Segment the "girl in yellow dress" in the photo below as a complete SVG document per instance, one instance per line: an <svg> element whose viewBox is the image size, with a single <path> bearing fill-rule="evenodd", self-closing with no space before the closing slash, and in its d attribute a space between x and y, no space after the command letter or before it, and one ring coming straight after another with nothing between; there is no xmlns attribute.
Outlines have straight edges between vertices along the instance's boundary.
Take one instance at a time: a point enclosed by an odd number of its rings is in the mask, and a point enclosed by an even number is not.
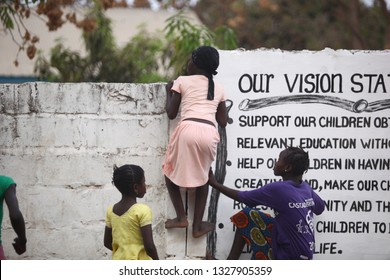
<svg viewBox="0 0 390 280"><path fill-rule="evenodd" d="M146 191L144 171L140 166L127 164L120 167L114 167L113 179L113 183L117 189L121 192L122 196L121 200L108 208L106 216L106 224L104 236L104 246L112 251L112 259L123 260L159 260L152 232L152 213L151 209L148 205L137 203L137 197L141 198L145 195Z"/></svg>

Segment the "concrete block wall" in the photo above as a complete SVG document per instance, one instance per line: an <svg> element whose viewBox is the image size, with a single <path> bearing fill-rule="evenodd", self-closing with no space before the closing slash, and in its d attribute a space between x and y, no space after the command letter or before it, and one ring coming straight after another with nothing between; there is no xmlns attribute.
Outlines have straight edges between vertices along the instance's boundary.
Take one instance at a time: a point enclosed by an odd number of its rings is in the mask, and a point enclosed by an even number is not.
<svg viewBox="0 0 390 280"><path fill-rule="evenodd" d="M205 237L188 243L186 229L166 230L163 224L168 216L173 216L173 210L167 194L161 170L161 165L169 138L170 123L165 113L165 84L49 83L26 83L24 84L0 84L0 154L0 173L13 177L18 184L17 191L20 206L26 221L28 243L27 252L19 257L14 251L11 244L15 236L9 221L7 207L4 206L3 232L2 237L6 256L11 259L111 259L111 252L103 247L103 238L106 208L120 199L120 194L111 183L113 165L132 163L142 166L145 170L147 189L147 194L141 201L150 205L153 211L153 229L155 242L161 259L172 259L195 258L205 254Z"/></svg>

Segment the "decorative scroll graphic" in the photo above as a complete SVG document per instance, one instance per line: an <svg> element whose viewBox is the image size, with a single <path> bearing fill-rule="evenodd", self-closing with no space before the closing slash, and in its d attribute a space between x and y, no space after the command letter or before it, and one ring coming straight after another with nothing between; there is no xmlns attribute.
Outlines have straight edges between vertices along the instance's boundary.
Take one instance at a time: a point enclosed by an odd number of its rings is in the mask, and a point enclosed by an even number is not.
<svg viewBox="0 0 390 280"><path fill-rule="evenodd" d="M267 107L271 106L287 104L303 104L314 103L330 105L344 109L354 113L371 112L382 111L380 110L390 109L390 99L381 100L373 102L369 102L364 99L361 99L355 102L343 99L337 97L317 95L295 95L291 96L285 96L264 98L251 100L249 99L244 99L239 105L239 109L242 111L249 111Z"/></svg>
<svg viewBox="0 0 390 280"><path fill-rule="evenodd" d="M217 147L216 163L214 173L215 178L219 183L223 184L226 176L227 147L227 138L226 129L219 126L218 128L220 136L220 141ZM208 222L216 224L218 203L220 192L213 188L211 193L209 206L208 211ZM211 231L207 236L207 250L210 254L214 256L216 251L216 247L217 237L216 231ZM233 103L230 99L226 101L227 111L229 111L232 107ZM227 121L231 124L231 118Z"/></svg>

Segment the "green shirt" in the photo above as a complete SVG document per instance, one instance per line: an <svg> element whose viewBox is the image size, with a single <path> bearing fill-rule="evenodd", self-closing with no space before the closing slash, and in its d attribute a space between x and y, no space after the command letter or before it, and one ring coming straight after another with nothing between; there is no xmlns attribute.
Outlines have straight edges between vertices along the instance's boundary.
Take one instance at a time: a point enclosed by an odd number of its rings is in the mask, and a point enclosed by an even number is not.
<svg viewBox="0 0 390 280"><path fill-rule="evenodd" d="M0 174L0 246L2 243L1 235L2 229L3 211L3 204L6 192L11 185L15 184L14 180L12 178L5 176L1 176Z"/></svg>

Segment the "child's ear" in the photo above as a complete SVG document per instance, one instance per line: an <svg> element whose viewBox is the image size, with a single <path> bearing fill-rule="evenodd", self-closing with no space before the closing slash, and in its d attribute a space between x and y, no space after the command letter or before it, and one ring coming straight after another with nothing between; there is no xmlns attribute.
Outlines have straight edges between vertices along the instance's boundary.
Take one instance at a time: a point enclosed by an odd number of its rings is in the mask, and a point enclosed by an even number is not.
<svg viewBox="0 0 390 280"><path fill-rule="evenodd" d="M134 193L137 195L138 195L139 189L139 184L135 183L133 186Z"/></svg>
<svg viewBox="0 0 390 280"><path fill-rule="evenodd" d="M291 164L287 164L284 169L285 172L288 173L292 171L292 165Z"/></svg>

